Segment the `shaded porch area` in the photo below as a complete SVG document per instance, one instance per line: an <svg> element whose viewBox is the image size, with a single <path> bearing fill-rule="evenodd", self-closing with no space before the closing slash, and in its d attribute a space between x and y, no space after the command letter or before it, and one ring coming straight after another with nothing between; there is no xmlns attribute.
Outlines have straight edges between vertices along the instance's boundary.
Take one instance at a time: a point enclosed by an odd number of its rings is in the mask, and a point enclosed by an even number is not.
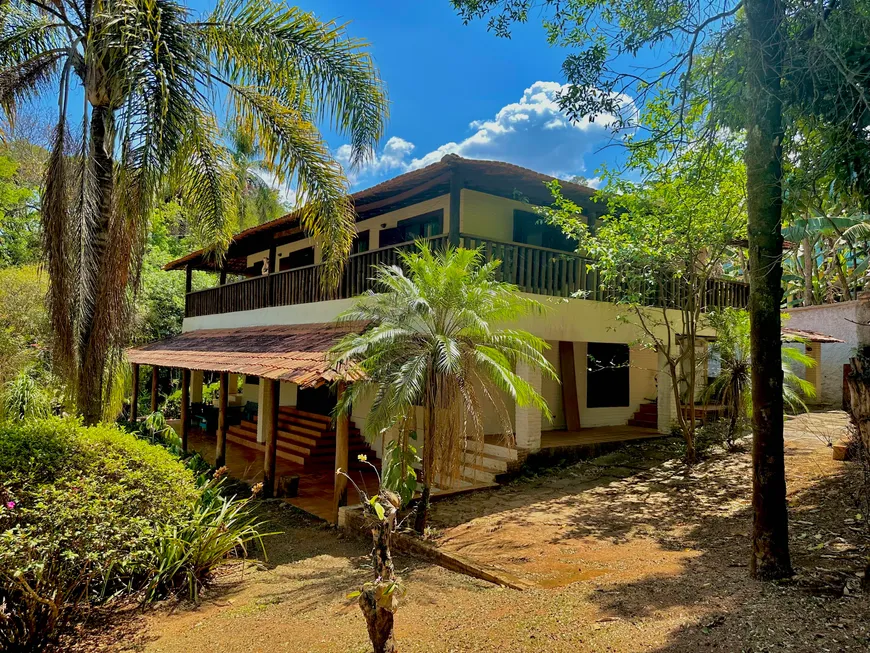
<svg viewBox="0 0 870 653"><path fill-rule="evenodd" d="M184 451L197 451L214 467L226 466L231 476L247 483L263 483L263 496L284 498L304 510L333 522L337 520L339 507L358 502L357 490L334 470L351 470L353 481L377 487L375 471L356 459L358 454L366 454L377 468L379 462L346 413L333 414L334 401L315 412L298 409L298 397L305 391L322 389L339 401L348 384L356 379L352 370L335 369L330 362L328 352L338 339L363 327L358 324L314 324L189 331L167 339L127 350L127 357L133 368L133 394L130 418L135 423L139 389L139 365L152 367L151 410L157 411L157 371L161 366L182 371L179 433ZM217 373L220 383L214 402L203 402L203 372ZM252 397L239 392L238 377L258 380ZM360 469L371 478L359 477Z"/></svg>
<svg viewBox="0 0 870 653"><path fill-rule="evenodd" d="M330 521L334 510L334 495L335 475L331 468L312 469L277 457L275 472L277 478L284 476L299 476L299 489L296 496L282 499L296 507L325 520ZM264 481L265 452L227 440L226 446L225 464L228 469L230 476L251 485ZM211 464L215 463L216 436L197 428L191 428L188 435L188 451L196 451ZM378 481L373 469L351 471L351 477L363 490L374 491L377 487ZM350 483L347 492L347 505L357 505L360 501L357 489Z"/></svg>

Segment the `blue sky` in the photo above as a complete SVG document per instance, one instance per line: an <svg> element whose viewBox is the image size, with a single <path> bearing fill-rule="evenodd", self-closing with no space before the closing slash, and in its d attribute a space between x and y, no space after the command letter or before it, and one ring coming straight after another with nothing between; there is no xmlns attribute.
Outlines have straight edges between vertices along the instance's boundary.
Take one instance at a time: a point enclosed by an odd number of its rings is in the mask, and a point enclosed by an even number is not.
<svg viewBox="0 0 870 653"><path fill-rule="evenodd" d="M515 28L512 39L500 39L487 32L483 21L464 26L447 0L412 2L392 0L323 0L300 5L314 11L320 17L349 21L349 33L367 39L387 86L392 104L386 138L373 166L350 174L356 190L409 169L436 161L449 151L463 156L504 160L559 176L581 175L591 179L601 162L619 157L618 147L599 151L610 139L603 123L570 125L563 119L553 101L562 79L560 68L566 51L548 46L543 30L537 22ZM341 139L333 136L329 139L341 159Z"/></svg>
<svg viewBox="0 0 870 653"><path fill-rule="evenodd" d="M355 191L408 170L435 161L450 151L468 157L504 160L562 177L581 175L592 179L602 161L613 161L620 156L618 147L601 148L611 141L603 122L569 125L559 113L553 98L562 80L560 69L566 51L548 46L539 21L515 28L512 40L501 39L486 31L485 22L463 25L447 0L302 0L300 7L314 12L320 18L347 22L350 35L366 39L388 88L392 111L386 134L374 163L361 170L348 171ZM344 138L328 133L329 144L342 159Z"/></svg>

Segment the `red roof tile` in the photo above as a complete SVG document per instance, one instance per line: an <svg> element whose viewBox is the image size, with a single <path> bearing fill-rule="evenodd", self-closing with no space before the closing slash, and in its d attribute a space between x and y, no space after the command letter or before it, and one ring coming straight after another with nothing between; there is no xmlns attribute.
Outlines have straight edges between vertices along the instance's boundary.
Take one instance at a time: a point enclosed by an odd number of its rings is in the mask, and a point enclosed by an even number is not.
<svg viewBox="0 0 870 653"><path fill-rule="evenodd" d="M805 330L788 327L783 327L781 330L783 338L786 342L789 338L796 338L813 342L826 343L843 343L844 341L829 335L814 331Z"/></svg>
<svg viewBox="0 0 870 653"><path fill-rule="evenodd" d="M198 330L126 350L128 361L132 363L195 370L244 374L295 383L304 387L316 387L348 376L352 378L354 374L335 370L328 362L328 350L345 334L361 331L364 325L360 323L315 323L311 324Z"/></svg>

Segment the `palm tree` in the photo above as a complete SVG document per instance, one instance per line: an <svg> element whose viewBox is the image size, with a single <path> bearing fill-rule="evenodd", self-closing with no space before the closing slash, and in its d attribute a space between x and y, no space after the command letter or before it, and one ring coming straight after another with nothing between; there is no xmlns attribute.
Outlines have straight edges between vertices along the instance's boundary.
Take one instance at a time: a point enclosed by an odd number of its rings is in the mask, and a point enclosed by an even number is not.
<svg viewBox="0 0 870 653"><path fill-rule="evenodd" d="M334 280L352 242L353 210L346 194L347 181L316 126L324 120L351 140L354 166L366 158L383 133L387 107L383 85L362 41L348 38L342 27L272 0L219 0L211 14L198 18L174 0L23 0L0 3L0 106L11 121L22 104L35 96L57 95L58 112L42 199L44 249L50 282L48 302L55 339L53 357L75 393L78 409L89 424L99 419L108 370L124 339L131 297L135 295L150 207L161 186L169 182L182 189L198 235L219 260L230 239L229 226L235 224L238 185L212 106L227 106L224 124L239 129L261 145L268 166L282 183L293 178L306 202L300 217L308 233L320 237Z"/></svg>
<svg viewBox="0 0 870 653"><path fill-rule="evenodd" d="M716 331L716 340L711 349L713 353L719 354L720 373L705 390L705 399L717 398L728 408L729 418L726 441L729 447L733 447L740 422L752 417L749 314L744 311L728 308L710 314L710 324ZM815 390L812 384L798 376L794 369L795 365L812 366L816 362L798 349L790 347L782 347L783 395L784 404L792 411L808 411L803 398L815 396ZM794 337L791 342L799 343L804 341Z"/></svg>
<svg viewBox="0 0 870 653"><path fill-rule="evenodd" d="M263 151L247 132L237 129L227 130L227 138L234 169L234 174L238 184L238 204L237 213L238 223L236 227L239 231L273 220L288 212L289 208L282 205L277 192L262 175L269 172L267 163L263 158Z"/></svg>
<svg viewBox="0 0 870 653"><path fill-rule="evenodd" d="M337 410L346 410L355 401L366 396L374 398L363 432L371 440L402 420L416 406L423 406L424 431L422 495L414 527L421 533L425 529L431 488L436 479L442 484L456 479L469 441L481 443L483 436L481 410L482 400L492 404L499 414L507 434L511 434L510 417L499 393L504 393L519 406L534 406L549 416L546 402L515 370L517 364L529 365L556 379L555 372L542 353L547 346L544 341L524 331L498 326L542 309L540 304L519 294L515 286L494 280L499 261L484 263L481 251L449 248L434 254L425 243L418 243L418 251L401 254L401 266L378 266L374 278L379 292L370 292L360 297L354 307L339 316L342 321L364 321L371 326L361 334L349 334L332 349L335 364L363 372L363 379L350 385Z"/></svg>

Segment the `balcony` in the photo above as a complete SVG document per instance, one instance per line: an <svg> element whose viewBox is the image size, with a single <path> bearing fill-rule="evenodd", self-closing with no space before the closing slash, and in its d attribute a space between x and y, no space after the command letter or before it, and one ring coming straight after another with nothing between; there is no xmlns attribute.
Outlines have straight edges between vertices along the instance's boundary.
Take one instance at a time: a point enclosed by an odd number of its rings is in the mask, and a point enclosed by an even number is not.
<svg viewBox="0 0 870 653"><path fill-rule="evenodd" d="M378 249L350 256L338 287L331 291L324 290L322 281L325 266L317 264L244 280L190 293L186 295L185 317L195 317L272 307L287 306L337 299L351 298L373 288L372 266L398 264L400 252L415 248L414 242L400 245ZM568 297L580 292L588 300L609 301L613 296L602 287L597 271L588 269L590 259L575 254L523 244L502 242L461 233L460 244L468 248L481 248L486 260L499 259L502 263L497 272L498 279L514 284L525 293L562 297ZM728 280L709 280L705 306L746 308L750 289L746 283ZM667 305L678 305L681 293L679 284L672 282L667 290ZM444 247L449 239L445 234L428 239L433 248ZM649 305L663 305L662 297L649 297Z"/></svg>

